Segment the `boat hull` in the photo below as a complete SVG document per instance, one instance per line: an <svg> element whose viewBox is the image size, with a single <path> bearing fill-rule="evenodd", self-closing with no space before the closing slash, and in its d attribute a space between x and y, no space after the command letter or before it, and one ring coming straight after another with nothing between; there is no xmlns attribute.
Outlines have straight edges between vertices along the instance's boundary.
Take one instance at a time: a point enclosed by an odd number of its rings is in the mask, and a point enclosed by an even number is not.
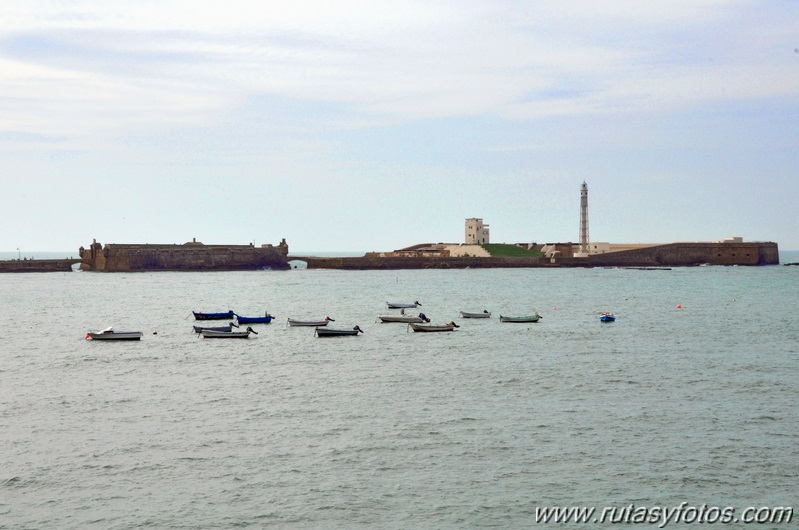
<svg viewBox="0 0 799 530"><path fill-rule="evenodd" d="M452 325L441 325L419 324L411 323L409 325L414 332L450 332L455 330L456 326Z"/></svg>
<svg viewBox="0 0 799 530"><path fill-rule="evenodd" d="M217 326L213 327L199 326L193 326L194 332L199 334L205 331L215 331L228 332L232 331L234 326L231 323L226 326Z"/></svg>
<svg viewBox="0 0 799 530"><path fill-rule="evenodd" d="M223 313L208 313L198 312L192 311L193 315L196 320L218 320L231 319L236 318L235 312L231 311Z"/></svg>
<svg viewBox="0 0 799 530"><path fill-rule="evenodd" d="M249 338L250 332L244 331L245 332L235 331L237 332L229 331L212 331L206 330L201 332L202 337L206 339L245 339Z"/></svg>
<svg viewBox="0 0 799 530"><path fill-rule="evenodd" d="M423 319L417 316L403 315L379 315L378 318L381 322L386 322L409 323L422 323Z"/></svg>
<svg viewBox="0 0 799 530"><path fill-rule="evenodd" d="M411 303L395 303L387 302L387 306L390 310L391 309L415 308L421 306L421 304L417 302Z"/></svg>
<svg viewBox="0 0 799 530"><path fill-rule="evenodd" d="M328 322L333 319L319 320L307 321L297 320L289 318L288 321L288 325L292 327L318 327L327 326Z"/></svg>
<svg viewBox="0 0 799 530"><path fill-rule="evenodd" d="M271 323L274 317L270 316L258 317L249 317L237 316L237 320L239 324L263 323Z"/></svg>
<svg viewBox="0 0 799 530"><path fill-rule="evenodd" d="M321 337L349 336L356 336L363 331L359 328L351 329L336 329L321 327L317 327L314 332L316 336Z"/></svg>
<svg viewBox="0 0 799 530"><path fill-rule="evenodd" d="M89 332L86 337L92 340L121 341L137 341L141 339L143 335L143 332L137 331L135 332Z"/></svg>
<svg viewBox="0 0 799 530"><path fill-rule="evenodd" d="M491 313L489 312L478 312L480 313L472 312L467 312L461 311L460 314L462 318L491 318Z"/></svg>
<svg viewBox="0 0 799 530"><path fill-rule="evenodd" d="M500 316L500 322L513 323L535 323L539 321L541 317L539 316L528 316L514 317Z"/></svg>

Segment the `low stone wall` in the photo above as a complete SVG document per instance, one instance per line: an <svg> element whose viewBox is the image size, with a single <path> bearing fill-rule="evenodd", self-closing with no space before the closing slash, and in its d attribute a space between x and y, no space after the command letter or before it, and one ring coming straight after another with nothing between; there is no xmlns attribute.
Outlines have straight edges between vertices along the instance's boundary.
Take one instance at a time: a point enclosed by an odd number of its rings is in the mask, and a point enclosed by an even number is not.
<svg viewBox="0 0 799 530"><path fill-rule="evenodd" d="M542 266L542 259L537 257L527 258L440 257L371 257L332 257L328 258L314 257L299 257L295 258L306 262L309 269L377 270L422 269L454 269L477 268L525 268Z"/></svg>
<svg viewBox="0 0 799 530"><path fill-rule="evenodd" d="M4 260L0 261L0 273L25 272L71 272L73 264L81 262L76 259L30 259L28 260Z"/></svg>

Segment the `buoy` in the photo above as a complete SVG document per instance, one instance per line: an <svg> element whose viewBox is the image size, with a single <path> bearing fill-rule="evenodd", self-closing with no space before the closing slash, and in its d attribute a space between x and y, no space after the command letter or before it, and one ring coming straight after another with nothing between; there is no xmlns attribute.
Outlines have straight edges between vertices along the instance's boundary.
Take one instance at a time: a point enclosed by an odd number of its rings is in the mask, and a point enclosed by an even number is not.
<svg viewBox="0 0 799 530"><path fill-rule="evenodd" d="M158 331L157 333L157 330L153 330L153 335L157 335Z"/></svg>
<svg viewBox="0 0 799 530"><path fill-rule="evenodd" d="M678 304L677 307L678 309L682 309L682 305L680 304Z"/></svg>
<svg viewBox="0 0 799 530"><path fill-rule="evenodd" d="M557 310L557 307L554 307L553 310Z"/></svg>

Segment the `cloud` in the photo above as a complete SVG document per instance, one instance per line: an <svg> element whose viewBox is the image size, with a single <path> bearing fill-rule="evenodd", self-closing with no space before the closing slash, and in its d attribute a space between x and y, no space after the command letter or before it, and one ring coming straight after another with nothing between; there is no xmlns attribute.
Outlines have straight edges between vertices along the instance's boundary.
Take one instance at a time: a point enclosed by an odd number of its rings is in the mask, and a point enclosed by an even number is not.
<svg viewBox="0 0 799 530"><path fill-rule="evenodd" d="M33 134L97 135L116 129L210 123L250 98L264 95L349 106L349 126L457 116L491 115L524 120L556 115L649 111L687 107L726 100L795 96L799 87L794 56L781 60L772 51L785 39L791 24L777 13L753 28L747 13L758 6L731 0L682 0L652 4L633 1L503 2L276 2L249 1L207 2L144 1L105 3L79 1L9 2L0 7L0 100L2 129Z"/></svg>

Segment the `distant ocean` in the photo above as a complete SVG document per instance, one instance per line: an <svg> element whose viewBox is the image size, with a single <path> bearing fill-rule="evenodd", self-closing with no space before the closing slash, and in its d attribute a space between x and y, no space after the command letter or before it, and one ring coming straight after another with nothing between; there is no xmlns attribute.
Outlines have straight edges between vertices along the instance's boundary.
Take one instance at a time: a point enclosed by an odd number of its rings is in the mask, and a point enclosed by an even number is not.
<svg viewBox="0 0 799 530"><path fill-rule="evenodd" d="M799 326L799 267L709 267L662 270L592 269L497 269L362 271L318 270L211 272L0 274L3 327L0 360L0 528L118 529L149 528L528 528L536 525L536 510L545 507L733 507L739 517L747 507L796 506L799 492ZM248 340L216 341L194 336L192 311L229 311L245 315L272 314L276 319ZM414 334L401 324L376 324L387 303L417 301L433 322L455 321L461 327L453 333ZM361 336L319 339L311 329L286 327L286 318L335 318L329 327L365 329ZM114 343L84 340L87 330L107 328L144 331L140 342ZM525 315L535 311L544 317L536 324L500 324L499 315ZM491 319L461 319L458 311L492 311ZM618 528L624 524L555 524L567 528ZM614 311L616 323L599 323L601 311ZM797 515L790 524L755 525L761 528L796 528ZM63 253L22 253L37 258L71 256ZM782 252L782 262L799 261L799 252ZM743 529L752 525L733 523L704 526Z"/></svg>

